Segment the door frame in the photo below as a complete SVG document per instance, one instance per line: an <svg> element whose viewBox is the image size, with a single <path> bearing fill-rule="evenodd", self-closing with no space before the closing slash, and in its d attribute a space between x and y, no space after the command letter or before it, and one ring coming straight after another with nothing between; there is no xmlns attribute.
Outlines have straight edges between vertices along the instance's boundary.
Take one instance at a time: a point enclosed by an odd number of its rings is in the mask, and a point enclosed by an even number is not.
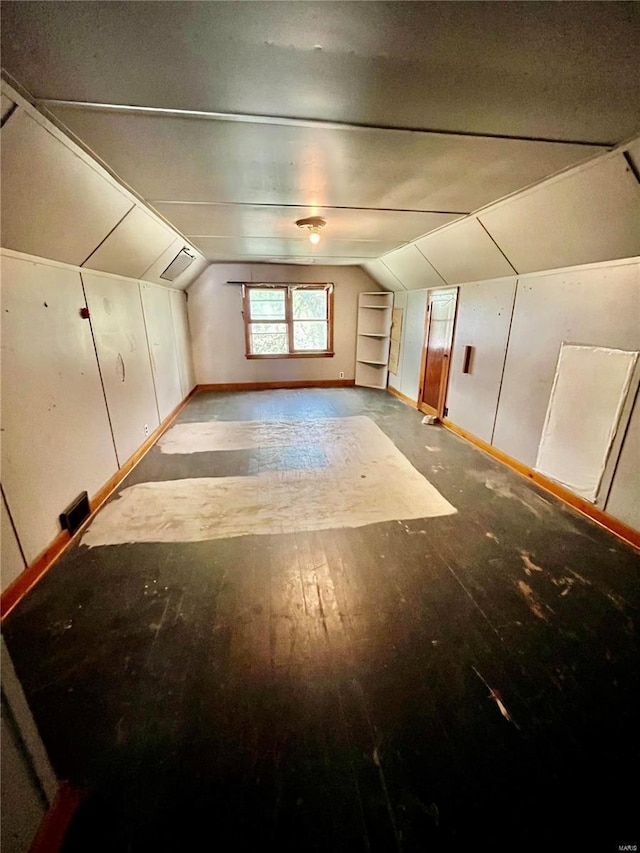
<svg viewBox="0 0 640 853"><path fill-rule="evenodd" d="M433 288L428 291L422 352L417 408L425 414L435 416L440 419L447 416L445 412L452 352L457 318L459 287L450 287ZM450 293L455 295L455 305L451 336L447 349L443 356L445 364L441 376L437 410L423 401L423 397L426 375L426 369L429 337L431 322L431 314L432 296L439 293Z"/></svg>

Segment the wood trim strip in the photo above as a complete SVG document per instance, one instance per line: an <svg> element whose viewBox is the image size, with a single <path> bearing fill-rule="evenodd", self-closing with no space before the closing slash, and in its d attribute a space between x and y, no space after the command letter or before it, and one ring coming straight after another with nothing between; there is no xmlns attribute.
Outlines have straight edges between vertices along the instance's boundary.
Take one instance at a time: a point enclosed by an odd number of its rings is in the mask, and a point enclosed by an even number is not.
<svg viewBox="0 0 640 853"><path fill-rule="evenodd" d="M61 782L55 800L43 818L28 853L57 853L61 850L72 819L81 801L81 794L66 782Z"/></svg>
<svg viewBox="0 0 640 853"><path fill-rule="evenodd" d="M314 351L310 352L303 352L275 354L249 354L245 357L250 360L283 359L310 358L325 358L334 357L335 353L332 351Z"/></svg>
<svg viewBox="0 0 640 853"><path fill-rule="evenodd" d="M351 387L355 385L355 379L330 379L326 380L303 380L264 382L228 383L224 383L202 384L197 386L197 391L243 391L266 390L275 390L301 388L330 388Z"/></svg>
<svg viewBox="0 0 640 853"><path fill-rule="evenodd" d="M401 392L389 385L388 384L387 389L391 394L395 396L403 402L410 405L414 408L418 408L418 401L407 396Z"/></svg>
<svg viewBox="0 0 640 853"><path fill-rule="evenodd" d="M62 531L56 538L13 582L0 596L0 624L49 570L75 539L79 538L103 504L124 478L143 457L166 430L186 405L199 386L195 386L189 394L167 417L132 456L126 461L116 473L96 494L90 501L91 513L72 538L67 531Z"/></svg>
<svg viewBox="0 0 640 853"><path fill-rule="evenodd" d="M564 487L508 455L445 418L440 421L447 429L466 440L490 456L506 465L523 477L550 493L636 549L640 550L640 532L610 515Z"/></svg>

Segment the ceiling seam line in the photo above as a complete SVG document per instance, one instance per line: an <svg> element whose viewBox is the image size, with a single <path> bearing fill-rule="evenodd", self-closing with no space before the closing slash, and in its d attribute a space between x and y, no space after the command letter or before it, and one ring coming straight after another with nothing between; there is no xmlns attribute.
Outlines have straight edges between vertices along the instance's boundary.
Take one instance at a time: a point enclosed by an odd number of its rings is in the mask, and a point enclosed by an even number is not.
<svg viewBox="0 0 640 853"><path fill-rule="evenodd" d="M162 204L171 205L218 206L242 206L272 208L298 208L302 209L315 208L322 210L338 210L411 213L422 214L468 216L472 211L460 211L402 208L367 207L340 205L319 205L299 203L280 203L225 201L221 202L215 201L162 200L152 199L146 199L146 203L156 205Z"/></svg>
<svg viewBox="0 0 640 853"><path fill-rule="evenodd" d="M592 141L510 134L484 133L476 131L462 131L391 125L377 125L364 123L259 114L190 110L169 108L127 105L45 98L35 98L37 104L49 107L53 106L128 114L154 115L175 118L185 118L243 123L256 123L285 126L308 127L331 130L355 130L450 136L469 138L490 139L591 147L614 148L617 143L608 141Z"/></svg>

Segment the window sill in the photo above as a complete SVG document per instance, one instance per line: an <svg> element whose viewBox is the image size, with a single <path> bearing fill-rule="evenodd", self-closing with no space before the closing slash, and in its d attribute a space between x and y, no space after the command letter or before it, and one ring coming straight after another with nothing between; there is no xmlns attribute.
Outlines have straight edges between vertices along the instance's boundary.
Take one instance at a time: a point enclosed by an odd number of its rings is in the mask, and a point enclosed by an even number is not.
<svg viewBox="0 0 640 853"><path fill-rule="evenodd" d="M248 359L286 359L309 358L325 358L334 357L334 352L307 352L303 353L271 354L247 354L244 356Z"/></svg>

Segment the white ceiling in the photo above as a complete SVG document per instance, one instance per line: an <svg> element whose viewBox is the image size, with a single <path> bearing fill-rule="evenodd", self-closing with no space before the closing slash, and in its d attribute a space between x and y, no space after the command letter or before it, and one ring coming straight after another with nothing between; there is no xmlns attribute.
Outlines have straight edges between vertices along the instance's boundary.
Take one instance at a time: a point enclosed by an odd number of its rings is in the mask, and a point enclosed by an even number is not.
<svg viewBox="0 0 640 853"><path fill-rule="evenodd" d="M296 261L355 264L378 257L472 211L630 138L640 127L640 9L639 3L400 2L51 2L2 2L2 58L4 70L127 184L213 261ZM312 247L293 222L313 214L328 220L318 247Z"/></svg>

